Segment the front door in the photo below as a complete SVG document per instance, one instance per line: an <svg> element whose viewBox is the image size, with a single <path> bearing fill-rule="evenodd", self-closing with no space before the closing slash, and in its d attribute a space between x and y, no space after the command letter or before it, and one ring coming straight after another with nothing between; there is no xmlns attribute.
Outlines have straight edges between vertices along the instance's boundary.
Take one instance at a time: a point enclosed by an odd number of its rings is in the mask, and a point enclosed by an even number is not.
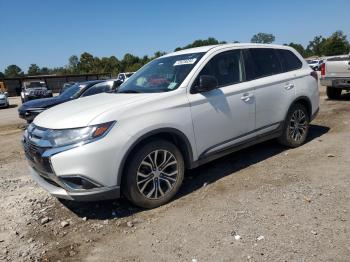
<svg viewBox="0 0 350 262"><path fill-rule="evenodd" d="M218 88L208 92L192 94L188 94L190 102L194 130L197 148L197 152L200 157L212 154L235 144L247 138L255 128L255 105L254 90L249 82L244 82L245 78L241 50L232 50L218 53L212 58L209 61L199 73L193 85L198 85L198 80L200 75L211 75L216 77L218 81Z"/></svg>

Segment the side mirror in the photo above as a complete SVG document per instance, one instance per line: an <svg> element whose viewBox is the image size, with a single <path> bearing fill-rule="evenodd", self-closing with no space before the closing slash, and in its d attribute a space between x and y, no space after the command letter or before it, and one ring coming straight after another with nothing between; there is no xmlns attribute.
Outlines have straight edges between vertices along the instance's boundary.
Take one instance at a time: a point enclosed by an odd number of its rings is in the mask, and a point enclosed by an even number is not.
<svg viewBox="0 0 350 262"><path fill-rule="evenodd" d="M217 88L218 86L218 81L214 76L210 75L201 75L199 79L199 86L196 87L196 91L201 93L202 92L207 92Z"/></svg>
<svg viewBox="0 0 350 262"><path fill-rule="evenodd" d="M8 96L8 92L4 92L4 95L7 96Z"/></svg>

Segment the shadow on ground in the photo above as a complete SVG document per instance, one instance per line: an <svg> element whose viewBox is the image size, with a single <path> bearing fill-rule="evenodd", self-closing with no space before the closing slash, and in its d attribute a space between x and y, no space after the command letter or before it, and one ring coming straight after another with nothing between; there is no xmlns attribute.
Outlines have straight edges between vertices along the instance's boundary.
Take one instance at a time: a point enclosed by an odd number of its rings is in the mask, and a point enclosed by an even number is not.
<svg viewBox="0 0 350 262"><path fill-rule="evenodd" d="M265 160L281 153L288 149L278 144L274 139L242 150L226 156L195 169L186 172L183 184L176 198L180 198L197 190L202 187L204 183L212 183L226 176L230 175L247 167ZM77 202L62 200L60 202L79 217L86 217L89 219L99 219L103 220L118 217L126 217L144 210L131 205L126 199L122 198L118 200L103 201L95 202ZM318 125L310 125L309 135L306 143L307 143L327 133L330 129L329 127Z"/></svg>

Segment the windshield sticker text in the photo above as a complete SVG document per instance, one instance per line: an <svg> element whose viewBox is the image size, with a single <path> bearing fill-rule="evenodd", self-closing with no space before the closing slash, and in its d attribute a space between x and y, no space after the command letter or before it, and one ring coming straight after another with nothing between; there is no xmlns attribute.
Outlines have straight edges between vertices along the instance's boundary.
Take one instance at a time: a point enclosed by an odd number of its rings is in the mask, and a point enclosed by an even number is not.
<svg viewBox="0 0 350 262"><path fill-rule="evenodd" d="M197 58L195 58L191 59L179 60L174 63L174 66L185 65L194 64L196 62Z"/></svg>

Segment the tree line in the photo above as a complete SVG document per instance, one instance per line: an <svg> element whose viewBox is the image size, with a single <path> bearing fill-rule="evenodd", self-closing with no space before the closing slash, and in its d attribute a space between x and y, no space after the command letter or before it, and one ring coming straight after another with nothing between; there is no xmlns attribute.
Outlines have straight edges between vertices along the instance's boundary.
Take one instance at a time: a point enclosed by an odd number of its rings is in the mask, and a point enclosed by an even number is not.
<svg viewBox="0 0 350 262"><path fill-rule="evenodd" d="M142 57L136 56L129 53L125 54L121 60L114 56L106 57L96 57L86 51L79 56L73 55L68 59L68 63L66 66L53 68L43 67L40 68L37 64L31 64L28 69L27 74L25 74L21 68L14 64L7 67L4 72L0 72L0 78L11 77L15 77L29 75L47 75L54 74L58 75L77 74L100 73L112 73L112 75L116 75L120 72L132 72L136 71L145 64L152 60L165 54L165 52L158 51L152 56L148 56L146 55ZM341 31L337 31L328 37L324 37L320 35L313 38L305 48L302 44L292 42L287 44L284 44L295 48L303 57L318 56L329 56L347 54L350 50L350 44L345 34ZM183 47L178 47L173 51L177 51L189 48L228 43L225 41L220 41L210 36L208 39L203 40L199 39ZM256 33L251 39L251 43L264 43L269 44L275 42L275 35L268 33ZM238 41L234 41L234 43L239 43Z"/></svg>

